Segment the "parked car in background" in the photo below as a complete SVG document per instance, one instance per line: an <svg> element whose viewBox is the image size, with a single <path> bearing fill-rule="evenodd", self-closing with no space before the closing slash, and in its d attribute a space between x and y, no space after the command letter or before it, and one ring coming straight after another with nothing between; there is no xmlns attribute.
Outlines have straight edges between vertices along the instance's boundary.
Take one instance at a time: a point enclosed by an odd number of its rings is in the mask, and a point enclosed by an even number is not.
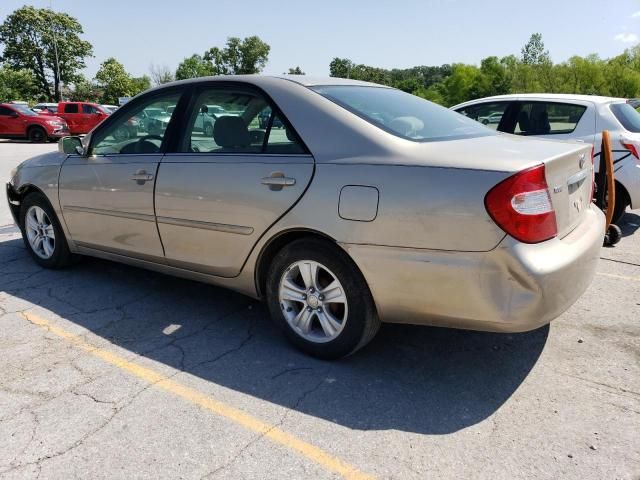
<svg viewBox="0 0 640 480"><path fill-rule="evenodd" d="M450 108L468 117L483 122L491 115L500 116L499 122L495 124L498 131L524 136L530 136L560 140L576 140L594 145L597 173L601 154L602 130L609 130L613 144L616 185L616 203L613 219L614 223L620 220L628 206L640 208L640 115L633 106L634 100L596 96L560 94L515 94L490 97L463 103Z"/></svg>
<svg viewBox="0 0 640 480"><path fill-rule="evenodd" d="M593 165L590 145L543 141L500 134L447 109L401 91L369 83L334 78L237 76L202 78L168 84L139 95L117 111L82 140L73 136L60 142L60 151L26 161L18 167L7 188L10 207L32 258L43 267L57 268L71 263L73 253L96 256L225 286L267 301L273 319L295 345L311 355L332 359L350 354L372 339L382 321L434 325L494 331L526 331L546 324L566 310L587 288L595 273L603 238L604 214L591 203ZM166 105L179 105L166 117L167 129L120 142L113 135L132 118ZM238 114L216 118L212 139L193 130L203 106L219 104ZM257 129L257 119L267 108L284 125L283 129Z"/></svg>
<svg viewBox="0 0 640 480"><path fill-rule="evenodd" d="M92 129L110 115L102 106L94 103L82 102L59 102L57 115L62 118L67 122L70 131L72 135L85 134L92 130Z"/></svg>
<svg viewBox="0 0 640 480"><path fill-rule="evenodd" d="M164 108L160 107L144 108L136 117L136 119L139 123L139 130L149 135L159 135L163 134L167 127L171 117L172 113L168 113Z"/></svg>
<svg viewBox="0 0 640 480"><path fill-rule="evenodd" d="M58 104L56 103L39 103L32 107L32 108L36 113L45 114L49 113L50 114L56 114L57 112Z"/></svg>
<svg viewBox="0 0 640 480"><path fill-rule="evenodd" d="M35 143L45 142L48 140L55 140L70 134L67 123L62 119L58 117L50 115L41 115L28 108L27 106L19 104L0 104L0 138L8 138L19 139L26 138Z"/></svg>
<svg viewBox="0 0 640 480"><path fill-rule="evenodd" d="M265 129L268 127L270 117L272 113L270 109L265 109L259 114L258 119L260 128ZM281 121L276 115L274 118L272 124L272 128L283 128L284 126Z"/></svg>
<svg viewBox="0 0 640 480"><path fill-rule="evenodd" d="M103 105L105 104L101 105L103 109L109 113L114 113L119 107L115 105Z"/></svg>
<svg viewBox="0 0 640 480"><path fill-rule="evenodd" d="M502 112L495 112L488 115L489 116L478 117L477 121L481 122L485 125L492 124L498 124L502 118L503 114Z"/></svg>

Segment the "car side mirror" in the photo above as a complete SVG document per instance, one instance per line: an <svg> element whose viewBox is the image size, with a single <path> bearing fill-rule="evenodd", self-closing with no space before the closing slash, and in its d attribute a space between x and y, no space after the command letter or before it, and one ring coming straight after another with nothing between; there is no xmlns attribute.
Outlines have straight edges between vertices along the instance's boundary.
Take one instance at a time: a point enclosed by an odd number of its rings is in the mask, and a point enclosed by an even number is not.
<svg viewBox="0 0 640 480"><path fill-rule="evenodd" d="M67 154L74 154L84 156L84 148L80 138L76 136L68 136L60 139L58 143L58 149L60 153Z"/></svg>

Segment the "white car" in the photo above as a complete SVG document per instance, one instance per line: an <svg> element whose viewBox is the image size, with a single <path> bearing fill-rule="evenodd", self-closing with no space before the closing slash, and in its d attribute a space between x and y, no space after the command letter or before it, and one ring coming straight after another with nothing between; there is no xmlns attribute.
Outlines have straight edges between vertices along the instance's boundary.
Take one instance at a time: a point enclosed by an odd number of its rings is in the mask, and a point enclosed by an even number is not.
<svg viewBox="0 0 640 480"><path fill-rule="evenodd" d="M607 129L611 134L615 168L616 190L616 202L614 216L614 222L618 221L623 215L627 206L640 209L640 114L634 109L635 101L618 98L584 95L562 94L512 94L483 98L467 102L451 107L451 109L481 122L489 116L501 113L501 117L498 123L487 127L511 134L533 136L559 140L574 140L593 144L597 172L599 164L602 137L601 132Z"/></svg>

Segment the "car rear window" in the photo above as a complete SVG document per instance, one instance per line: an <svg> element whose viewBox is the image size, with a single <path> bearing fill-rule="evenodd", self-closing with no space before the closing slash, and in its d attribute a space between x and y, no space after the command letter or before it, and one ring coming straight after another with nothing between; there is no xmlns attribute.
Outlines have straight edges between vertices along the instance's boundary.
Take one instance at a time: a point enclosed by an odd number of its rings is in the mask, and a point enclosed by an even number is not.
<svg viewBox="0 0 640 480"><path fill-rule="evenodd" d="M314 91L383 130L405 139L422 142L449 140L495 135L495 132L476 122L457 113L416 96L394 89L372 86L330 85L310 87Z"/></svg>
<svg viewBox="0 0 640 480"><path fill-rule="evenodd" d="M628 131L636 133L640 133L640 113L633 108L633 106L627 103L615 103L610 105L610 109L616 118L624 128Z"/></svg>

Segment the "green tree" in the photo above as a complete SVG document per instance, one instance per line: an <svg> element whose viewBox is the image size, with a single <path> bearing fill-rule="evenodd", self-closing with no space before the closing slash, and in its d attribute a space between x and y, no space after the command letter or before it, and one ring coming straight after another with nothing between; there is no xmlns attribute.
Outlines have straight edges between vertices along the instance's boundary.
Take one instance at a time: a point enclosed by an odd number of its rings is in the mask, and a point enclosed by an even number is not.
<svg viewBox="0 0 640 480"><path fill-rule="evenodd" d="M350 78L350 73L354 66L354 63L350 60L346 58L341 58L335 57L331 62L329 66L330 74L331 77L344 78Z"/></svg>
<svg viewBox="0 0 640 480"><path fill-rule="evenodd" d="M214 66L209 60L205 60L201 55L195 54L190 57L185 58L178 66L175 73L175 80L181 80L213 75L217 72Z"/></svg>
<svg viewBox="0 0 640 480"><path fill-rule="evenodd" d="M256 74L261 72L267 63L270 50L270 46L255 35L242 39L235 37L229 37L225 47L221 48L215 47L211 48L203 55L204 61L209 62L214 66L214 74L225 74L229 75L246 74Z"/></svg>
<svg viewBox="0 0 640 480"><path fill-rule="evenodd" d="M69 95L70 101L80 101L99 102L102 96L102 91L98 87L82 76L75 81Z"/></svg>
<svg viewBox="0 0 640 480"><path fill-rule="evenodd" d="M7 102L15 100L27 101L31 101L39 99L37 82L31 71L25 69L21 70L15 70L5 66L0 66L0 102Z"/></svg>
<svg viewBox="0 0 640 480"><path fill-rule="evenodd" d="M524 46L521 51L521 62L528 65L538 65L546 62L550 60L549 53L546 49L542 40L542 35L539 33L533 33L529 40Z"/></svg>
<svg viewBox="0 0 640 480"><path fill-rule="evenodd" d="M109 104L117 104L119 97L125 97L133 95L133 85L131 76L126 71L123 65L114 58L110 57L102 63L95 77L98 87L103 91L102 102Z"/></svg>
<svg viewBox="0 0 640 480"><path fill-rule="evenodd" d="M79 37L83 32L82 26L76 19L64 13L55 12L49 9L40 9L26 5L10 14L0 26L0 43L3 47L2 59L12 68L28 70L32 72L44 98L60 101L61 83L71 83L76 79L78 71L85 67L85 59L92 55L92 45Z"/></svg>
<svg viewBox="0 0 640 480"><path fill-rule="evenodd" d="M291 75L305 75L305 72L298 66L296 66L296 67L288 69L288 74Z"/></svg>
<svg viewBox="0 0 640 480"><path fill-rule="evenodd" d="M136 95L142 92L151 88L151 80L149 76L145 75L139 77L135 77L131 79L132 89L131 95Z"/></svg>

